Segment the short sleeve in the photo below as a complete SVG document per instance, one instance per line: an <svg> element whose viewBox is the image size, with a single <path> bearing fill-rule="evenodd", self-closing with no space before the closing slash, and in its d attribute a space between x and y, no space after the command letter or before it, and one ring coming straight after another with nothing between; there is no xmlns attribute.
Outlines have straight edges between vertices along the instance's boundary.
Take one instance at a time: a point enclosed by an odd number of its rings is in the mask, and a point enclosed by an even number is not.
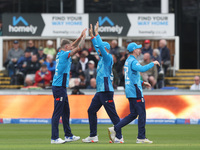
<svg viewBox="0 0 200 150"><path fill-rule="evenodd" d="M67 51L63 53L62 57L67 58L67 59L71 57L70 56L71 51Z"/></svg>

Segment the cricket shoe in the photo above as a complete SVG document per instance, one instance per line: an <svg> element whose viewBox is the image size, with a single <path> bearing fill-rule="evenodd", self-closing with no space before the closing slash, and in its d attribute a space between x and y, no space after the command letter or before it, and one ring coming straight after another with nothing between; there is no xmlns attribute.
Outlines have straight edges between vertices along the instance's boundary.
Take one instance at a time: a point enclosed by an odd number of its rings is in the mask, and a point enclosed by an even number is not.
<svg viewBox="0 0 200 150"><path fill-rule="evenodd" d="M87 143L94 143L98 142L98 136L90 137L89 135L87 138L83 139L82 138L82 142Z"/></svg>
<svg viewBox="0 0 200 150"><path fill-rule="evenodd" d="M149 140L150 139L144 138L146 139L137 139L136 143L139 143L137 144L141 143L146 144L150 144L154 142Z"/></svg>
<svg viewBox="0 0 200 150"><path fill-rule="evenodd" d="M65 142L70 142L79 140L81 138L78 136L74 136L74 135L70 137L66 136L65 137Z"/></svg>
<svg viewBox="0 0 200 150"><path fill-rule="evenodd" d="M115 138L116 134L115 129L114 131L114 127L110 127L109 129L108 127L108 132L110 140L114 143Z"/></svg>
<svg viewBox="0 0 200 150"><path fill-rule="evenodd" d="M124 141L123 137L120 139L119 139L116 137L115 136L114 143L124 143Z"/></svg>
<svg viewBox="0 0 200 150"><path fill-rule="evenodd" d="M52 138L51 140L51 144L62 144L66 142L60 138L58 138L54 140Z"/></svg>

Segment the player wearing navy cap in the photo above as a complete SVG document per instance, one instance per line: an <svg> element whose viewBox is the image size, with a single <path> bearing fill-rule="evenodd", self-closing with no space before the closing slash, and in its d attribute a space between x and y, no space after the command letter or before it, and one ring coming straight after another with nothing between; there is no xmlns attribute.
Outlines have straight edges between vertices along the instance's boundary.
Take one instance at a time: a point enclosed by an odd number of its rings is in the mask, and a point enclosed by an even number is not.
<svg viewBox="0 0 200 150"><path fill-rule="evenodd" d="M67 86L68 88L71 63L72 61L71 56L72 56L82 49L84 45L86 35L85 33L87 29L84 29L82 32L80 37L75 41L73 43L69 40L65 39L61 41L61 50L57 53L56 58L56 65L55 74L53 78L52 88L54 99L54 110L52 118L52 130L51 143L54 144L61 144L67 142L75 141L80 139L80 137L79 136L75 136L71 133L71 129L69 125L69 120L70 112L67 94L66 89ZM62 116L63 128L64 128L65 136L65 140L62 140L59 136L59 132L58 128L60 117L61 116Z"/></svg>
<svg viewBox="0 0 200 150"><path fill-rule="evenodd" d="M98 29L99 25L97 21L95 28L96 39L93 34L92 24L91 26L90 24L90 29L89 31L92 41L94 47L100 57L97 68L97 74L96 78L97 86L97 90L95 95L92 100L92 101L88 110L89 121L90 127L90 136L84 139L82 139L82 141L87 143L94 142L98 142L97 129L97 112L101 107L103 105L107 113L111 120L114 125L118 123L120 119L117 114L115 107L115 105L113 99L114 90L112 85L113 75L112 73L113 59L111 54L109 54L110 47L109 43L105 42L103 42L99 34L98 33ZM122 143L123 142L123 138L121 138ZM119 133L121 137L120 129ZM119 142L121 141L115 141L117 142L115 143Z"/></svg>
<svg viewBox="0 0 200 150"><path fill-rule="evenodd" d="M151 86L148 82L144 82L140 80L140 72L144 72L148 70L154 66L155 65L160 65L158 61L154 61L144 66L141 66L139 62L136 60L137 56L139 56L140 52L139 48L143 47L141 46L143 45L138 45L134 42L129 44L127 48L130 53L130 55L127 59L124 66L125 78L125 89L126 97L128 98L130 106L130 114L113 127L108 128L109 132L109 137L113 142L116 138L120 139L121 137L121 128L125 126L134 120L139 114L138 123L138 135L136 143L153 143L153 141L148 140L145 135L146 114L145 105L145 101L143 97L142 89L142 85L149 87Z"/></svg>

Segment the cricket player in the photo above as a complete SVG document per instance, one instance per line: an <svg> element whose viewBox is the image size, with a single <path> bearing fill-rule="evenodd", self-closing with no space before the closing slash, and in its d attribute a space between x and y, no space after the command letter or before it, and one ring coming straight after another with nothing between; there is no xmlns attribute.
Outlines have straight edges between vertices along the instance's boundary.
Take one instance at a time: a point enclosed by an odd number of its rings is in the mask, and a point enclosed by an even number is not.
<svg viewBox="0 0 200 150"><path fill-rule="evenodd" d="M67 142L76 141L80 139L80 137L79 136L75 136L71 133L71 129L69 124L69 120L70 112L67 94L66 89L68 87L71 64L72 60L71 57L83 48L85 40L86 35L85 31L88 29L84 29L82 32L80 37L75 41L73 43L69 40L65 39L61 41L61 50L57 53L56 58L56 65L55 74L53 78L52 88L54 99L54 110L52 118L52 129L51 144L61 144ZM65 140L62 140L59 136L59 132L58 128L60 117L61 116L62 116L63 128L64 128L65 136Z"/></svg>
<svg viewBox="0 0 200 150"><path fill-rule="evenodd" d="M138 123L138 135L136 143L153 143L153 141L151 141L146 138L145 131L146 117L145 102L142 91L142 85L149 87L151 86L148 82L144 82L140 80L140 72L144 72L148 70L154 66L155 65L160 65L158 61L154 61L144 66L141 66L139 62L136 60L137 56L139 56L142 45L138 45L134 42L129 44L127 48L130 54L130 55L127 59L124 66L125 78L125 89L126 97L128 98L130 106L130 114L113 127L108 128L110 140L115 141L116 137L118 139L122 138L121 135L121 128L125 126L134 120L139 114Z"/></svg>
<svg viewBox="0 0 200 150"><path fill-rule="evenodd" d="M109 43L105 42L103 42L98 32L99 23L97 21L95 28L96 40L93 34L92 24L91 26L90 24L90 29L89 31L91 38L93 44L96 50L100 57L97 68L97 74L96 78L97 84L97 91L95 95L92 100L92 101L88 110L89 121L90 127L90 136L84 139L82 139L82 142L90 143L93 142L98 142L97 129L97 112L101 107L103 105L107 113L111 120L114 125L118 123L121 119L118 117L113 99L114 90L112 85L113 75L112 73L113 59L111 54L109 54L110 47ZM120 129L119 133L121 137ZM123 138L121 138L121 141L123 141ZM115 142L121 142L116 140Z"/></svg>

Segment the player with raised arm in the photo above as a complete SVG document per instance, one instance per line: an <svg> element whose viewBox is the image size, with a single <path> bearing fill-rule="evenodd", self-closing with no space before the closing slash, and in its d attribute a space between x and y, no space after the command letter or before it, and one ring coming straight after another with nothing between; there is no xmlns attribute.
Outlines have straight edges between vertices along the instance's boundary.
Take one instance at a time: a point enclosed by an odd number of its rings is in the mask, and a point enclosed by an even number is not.
<svg viewBox="0 0 200 150"><path fill-rule="evenodd" d="M98 33L98 29L99 25L97 21L95 28L96 39L93 34L93 32L92 25L90 25L89 33L91 37L92 42L95 48L95 49L100 57L97 68L97 74L96 78L97 86L97 90L95 95L92 100L92 101L88 110L89 121L90 127L90 136L84 139L82 139L82 141L87 143L94 142L98 142L97 129L97 112L101 107L103 105L107 113L111 120L114 125L118 123L120 119L117 114L115 107L115 105L113 99L114 90L112 85L113 75L112 73L113 59L111 54L109 54L110 47L109 43L105 42L103 42L99 34ZM122 137L121 139L117 141L118 140L114 141L117 143L124 142Z"/></svg>
<svg viewBox="0 0 200 150"><path fill-rule="evenodd" d="M75 136L71 133L71 129L69 124L69 120L70 112L67 93L66 91L69 83L69 79L71 64L72 60L71 57L83 48L85 42L86 32L87 29L84 29L81 34L81 35L77 40L72 43L70 40L64 39L61 42L61 50L57 53L56 58L56 67L55 74L53 78L52 88L54 99L54 110L52 118L52 129L51 144L61 144L67 142L76 141L80 139L80 137L79 136ZM62 116L63 128L64 128L65 136L65 140L62 140L59 136L59 132L58 128L59 122L61 116Z"/></svg>
<svg viewBox="0 0 200 150"><path fill-rule="evenodd" d="M142 91L142 85L149 87L151 86L148 82L144 82L140 80L140 72L144 72L148 70L154 66L155 65L160 65L158 61L154 61L144 66L141 66L139 62L136 60L137 56L139 56L140 52L140 47L141 49L142 45L138 45L134 42L129 44L127 48L130 54L125 63L124 69L125 75L125 89L126 97L128 98L130 106L130 114L113 127L108 128L110 138L113 142L116 138L120 139L122 137L121 134L121 128L125 126L134 120L139 114L138 123L138 135L136 143L153 143L153 141L151 141L146 138L145 131L146 117L145 102Z"/></svg>

